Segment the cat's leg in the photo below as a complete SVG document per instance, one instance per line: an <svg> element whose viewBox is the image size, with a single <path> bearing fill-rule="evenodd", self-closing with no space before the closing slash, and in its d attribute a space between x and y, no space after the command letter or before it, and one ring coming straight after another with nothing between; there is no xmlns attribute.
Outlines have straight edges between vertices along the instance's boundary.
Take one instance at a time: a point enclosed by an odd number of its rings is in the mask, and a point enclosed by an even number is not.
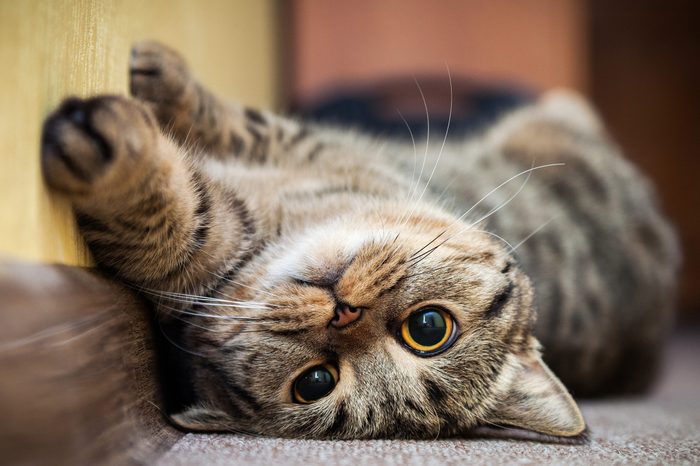
<svg viewBox="0 0 700 466"><path fill-rule="evenodd" d="M122 97L104 96L85 100L73 98L66 101L45 121L42 139L42 167L45 180L51 188L66 195L73 204L80 228L97 262L116 277L142 288L201 294L214 284L217 272L221 273L247 257L256 246L256 222L246 204L232 189L212 184L189 161L183 150L161 134L155 118L142 103Z"/></svg>
<svg viewBox="0 0 700 466"><path fill-rule="evenodd" d="M165 132L172 134L181 144L202 148L204 152L221 158L234 157L253 163L275 163L281 161L314 159L324 148L324 144L304 125L296 121L265 112L221 101L195 79L181 56L173 50L156 42L140 42L133 47L130 65L130 90L133 96L143 101L153 110Z"/></svg>

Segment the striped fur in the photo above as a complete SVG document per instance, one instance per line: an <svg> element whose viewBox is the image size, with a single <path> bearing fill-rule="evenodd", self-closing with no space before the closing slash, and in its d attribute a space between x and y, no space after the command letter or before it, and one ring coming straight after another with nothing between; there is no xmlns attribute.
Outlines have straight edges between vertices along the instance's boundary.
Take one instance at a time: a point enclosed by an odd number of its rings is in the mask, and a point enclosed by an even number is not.
<svg viewBox="0 0 700 466"><path fill-rule="evenodd" d="M543 342L544 359L570 390L583 395L644 390L651 381L670 316L679 255L673 234L659 212L647 181L621 157L586 104L569 95L554 96L511 114L478 137L435 146L412 146L311 125L253 109L222 103L199 84L176 52L151 42L136 45L131 60L131 91L137 100L113 96L67 100L45 122L41 161L47 184L72 200L79 225L100 267L152 299L162 323L181 326L176 345L188 362L194 395L191 406L172 416L184 428L312 438L422 438L461 434L478 425L511 425L555 436L580 436L586 427L572 397L539 356ZM399 343L398 328L408 314L426 304L442 307L454 317L459 333L451 349L433 357L418 357ZM327 361L339 367L339 383L330 395L309 405L292 403L292 383L305 369ZM343 329L329 325L339 302L363 310L362 319Z"/></svg>

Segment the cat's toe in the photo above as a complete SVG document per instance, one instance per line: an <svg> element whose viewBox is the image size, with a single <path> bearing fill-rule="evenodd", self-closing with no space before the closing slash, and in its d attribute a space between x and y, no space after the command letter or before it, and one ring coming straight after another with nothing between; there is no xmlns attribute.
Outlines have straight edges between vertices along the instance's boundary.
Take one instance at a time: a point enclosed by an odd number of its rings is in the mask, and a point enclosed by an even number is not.
<svg viewBox="0 0 700 466"><path fill-rule="evenodd" d="M133 96L150 104L160 119L170 117L169 113L175 110L180 102L184 97L188 86L192 81L188 68L183 58L175 51L161 44L152 41L138 42L132 48L129 67L130 83L130 91Z"/></svg>
<svg viewBox="0 0 700 466"><path fill-rule="evenodd" d="M88 99L69 98L62 103L57 110L46 119L43 128L41 142L41 162L43 175L48 185L54 189L70 194L87 194L110 170L114 164L128 154L133 156L141 151L149 133L153 133L154 120L145 108L139 108L140 104L121 97L105 96Z"/></svg>

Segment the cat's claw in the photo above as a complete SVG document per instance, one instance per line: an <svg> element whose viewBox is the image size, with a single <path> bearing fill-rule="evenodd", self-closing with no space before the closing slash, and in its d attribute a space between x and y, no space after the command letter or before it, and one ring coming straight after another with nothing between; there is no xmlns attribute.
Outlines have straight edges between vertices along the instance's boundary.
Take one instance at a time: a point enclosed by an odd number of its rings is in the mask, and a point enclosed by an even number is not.
<svg viewBox="0 0 700 466"><path fill-rule="evenodd" d="M188 87L194 83L186 63L182 57L175 51L159 43L151 41L137 42L132 48L129 66L130 91L133 96L149 104L162 123L167 123L174 112L178 111L180 105L186 94Z"/></svg>
<svg viewBox="0 0 700 466"><path fill-rule="evenodd" d="M134 165L147 144L155 138L155 122L151 114L141 104L126 98L115 96L104 96L87 99L68 98L46 120L43 127L41 143L41 160L43 176L50 187L68 194L88 194L114 171L114 166Z"/></svg>

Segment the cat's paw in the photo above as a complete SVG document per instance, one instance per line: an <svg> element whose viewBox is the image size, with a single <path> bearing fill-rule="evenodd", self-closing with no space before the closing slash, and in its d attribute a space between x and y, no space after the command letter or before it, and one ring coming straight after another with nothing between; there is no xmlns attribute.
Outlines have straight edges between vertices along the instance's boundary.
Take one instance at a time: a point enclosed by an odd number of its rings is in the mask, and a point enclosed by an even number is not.
<svg viewBox="0 0 700 466"><path fill-rule="evenodd" d="M120 96L103 96L88 99L68 98L46 120L43 127L41 143L41 162L44 179L51 188L69 194L78 195L89 194L98 186L104 186L105 181L125 176L125 171L138 167L143 156L155 142L157 131L156 122L148 109L138 102Z"/></svg>
<svg viewBox="0 0 700 466"><path fill-rule="evenodd" d="M165 124L173 117L175 112L182 110L186 103L187 91L194 82L184 59L175 51L164 45L151 41L143 41L135 44L132 49L129 67L130 85L130 91L133 96L148 103L160 121Z"/></svg>

